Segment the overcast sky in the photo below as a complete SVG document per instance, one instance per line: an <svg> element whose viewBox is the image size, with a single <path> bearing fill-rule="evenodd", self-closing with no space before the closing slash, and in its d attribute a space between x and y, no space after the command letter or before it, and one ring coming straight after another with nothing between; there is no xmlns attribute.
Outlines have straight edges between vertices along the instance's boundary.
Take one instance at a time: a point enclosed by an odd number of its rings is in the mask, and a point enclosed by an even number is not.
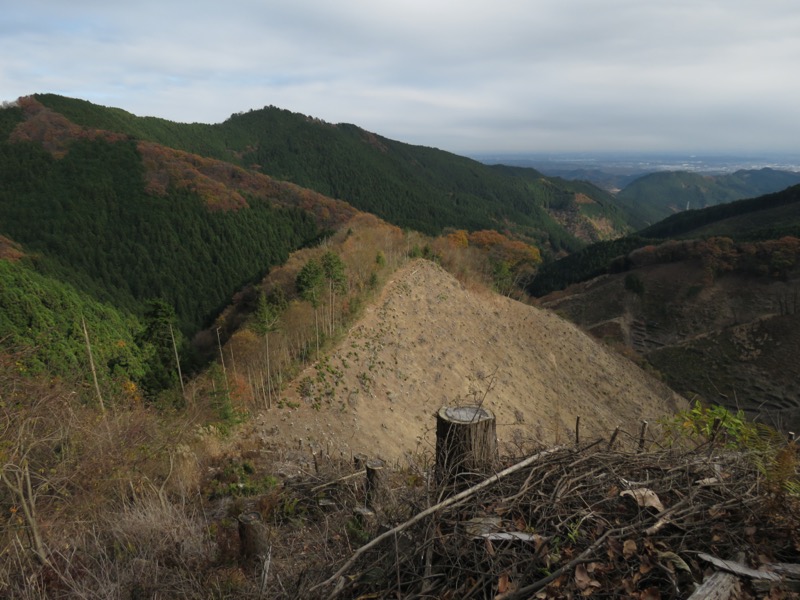
<svg viewBox="0 0 800 600"><path fill-rule="evenodd" d="M175 121L217 123L236 112L273 105L334 122L350 122L395 140L437 147L462 154L513 152L677 151L800 152L800 4L795 0L324 0L136 0L0 0L0 101L33 93L52 92Z"/></svg>

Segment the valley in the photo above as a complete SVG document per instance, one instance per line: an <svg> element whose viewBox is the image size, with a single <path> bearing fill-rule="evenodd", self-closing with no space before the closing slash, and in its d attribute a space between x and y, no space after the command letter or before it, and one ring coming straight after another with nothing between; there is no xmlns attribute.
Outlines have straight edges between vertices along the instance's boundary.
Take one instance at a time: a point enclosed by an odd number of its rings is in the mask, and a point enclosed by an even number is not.
<svg viewBox="0 0 800 600"><path fill-rule="evenodd" d="M35 598L179 597L192 598L479 597L574 597L602 589L606 597L689 597L707 570L697 553L729 555L742 546L755 566L798 562L798 458L788 433L800 427L797 353L800 349L800 187L676 214L643 230L642 199L629 202L587 181L561 179L520 165L487 165L449 153L390 140L349 124L334 124L272 106L233 115L220 124L181 124L51 94L37 94L0 108L0 425L0 596ZM497 418L491 460L467 474L463 501L436 475L438 409L479 405ZM776 576L771 589L781 594L795 583ZM654 192L644 192L650 209L663 210ZM760 173L773 185L786 174Z"/></svg>

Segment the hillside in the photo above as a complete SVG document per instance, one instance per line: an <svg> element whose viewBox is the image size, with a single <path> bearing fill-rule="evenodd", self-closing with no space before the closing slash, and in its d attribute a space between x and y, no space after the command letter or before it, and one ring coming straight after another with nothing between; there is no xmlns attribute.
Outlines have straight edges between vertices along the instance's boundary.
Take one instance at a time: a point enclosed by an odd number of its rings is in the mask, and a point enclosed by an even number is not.
<svg viewBox="0 0 800 600"><path fill-rule="evenodd" d="M800 173L763 168L756 170L740 170L730 174L714 175L678 171L658 172L643 176L627 184L616 196L617 200L628 209L634 217L634 224L640 226L653 224L676 213L692 209L700 209L747 198L752 198L779 191L800 183Z"/></svg>
<svg viewBox="0 0 800 600"><path fill-rule="evenodd" d="M2 112L13 117L6 140L0 140L0 231L29 251L32 265L45 274L61 279L104 301L134 313L141 312L144 301L158 297L173 305L181 328L189 334L209 321L239 287L262 276L270 266L284 262L290 251L317 239L319 235L357 212L349 205L232 165L102 130L82 128L30 99Z"/></svg>
<svg viewBox="0 0 800 600"><path fill-rule="evenodd" d="M391 461L411 453L432 451L431 415L443 405L481 402L496 413L499 437L504 448L513 449L530 442L557 443L570 439L577 416L581 416L587 435L606 434L619 425L633 435L641 419L655 420L686 405L670 390L621 357L554 314L495 295L468 291L441 268L425 260L412 262L394 274L380 296L324 360L300 373L282 395L282 402L296 410L264 415L261 436L272 446L295 448L299 441L333 454L376 453Z"/></svg>
<svg viewBox="0 0 800 600"><path fill-rule="evenodd" d="M800 186L793 186L782 191L762 196L696 210L685 211L673 215L632 235L614 240L595 243L559 260L544 264L527 286L528 292L537 297L543 296L572 284L582 282L601 275L627 269L624 257L634 250L672 239L708 238L714 236L725 236L737 241L756 241L776 239L786 236L800 236Z"/></svg>
<svg viewBox="0 0 800 600"><path fill-rule="evenodd" d="M777 240L735 245L725 238L712 238L707 241L668 242L660 246L651 246L629 253L626 272L602 276L541 298L542 305L575 322L609 344L626 350L661 372L668 385L688 398L697 398L735 410L742 409L750 417L784 430L796 430L800 423L800 369L795 358L800 350L800 305L798 301L800 240L789 237Z"/></svg>
<svg viewBox="0 0 800 600"><path fill-rule="evenodd" d="M121 110L97 106L84 101L47 94L34 96L37 101L82 127L106 130L238 165L346 201L361 210L378 215L391 223L435 235L446 227L470 230L493 229L511 232L556 253L576 249L586 242L615 237L628 230L624 211L617 206L613 196L595 186L546 177L531 169L494 168L444 151L396 142L350 124L333 124L272 106L236 114L218 125L180 124L153 118L140 118ZM554 214L552 210L566 212L570 215Z"/></svg>

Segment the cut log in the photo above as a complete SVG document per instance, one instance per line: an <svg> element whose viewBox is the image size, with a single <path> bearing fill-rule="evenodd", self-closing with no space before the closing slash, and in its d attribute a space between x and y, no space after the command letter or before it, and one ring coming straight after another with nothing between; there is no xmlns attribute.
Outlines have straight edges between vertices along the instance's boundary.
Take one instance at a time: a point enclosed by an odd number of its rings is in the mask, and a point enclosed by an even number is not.
<svg viewBox="0 0 800 600"><path fill-rule="evenodd" d="M260 512L254 512L241 513L238 517L238 528L240 543L240 554L243 562L247 564L254 564L268 554L269 548L269 534L267 526L263 522Z"/></svg>
<svg viewBox="0 0 800 600"><path fill-rule="evenodd" d="M738 587L738 581L737 577L730 573L724 572L716 572L706 579L693 593L688 600L728 600L732 598Z"/></svg>
<svg viewBox="0 0 800 600"><path fill-rule="evenodd" d="M497 452L496 429L495 417L490 410L477 406L466 406L462 407L442 407L437 414L436 453L436 478L439 485L456 486L468 482L476 475L485 475L493 470Z"/></svg>

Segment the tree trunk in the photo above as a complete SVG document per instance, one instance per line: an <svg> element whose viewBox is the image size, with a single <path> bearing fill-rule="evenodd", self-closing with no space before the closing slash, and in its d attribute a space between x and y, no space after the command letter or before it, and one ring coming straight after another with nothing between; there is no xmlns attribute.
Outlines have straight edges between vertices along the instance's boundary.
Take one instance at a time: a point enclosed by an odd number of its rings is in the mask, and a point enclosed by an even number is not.
<svg viewBox="0 0 800 600"><path fill-rule="evenodd" d="M259 512L242 513L238 517L238 530L240 542L240 553L243 563L248 564L255 564L262 557L266 556L269 550L269 533L267 527L263 522Z"/></svg>
<svg viewBox="0 0 800 600"><path fill-rule="evenodd" d="M101 394L94 362L88 330L83 316L81 316L83 331L89 359L95 389L96 393L102 413L105 413L105 409L103 399Z"/></svg>
<svg viewBox="0 0 800 600"><path fill-rule="evenodd" d="M354 468L358 471L363 470L366 466L368 460L368 456L362 453L358 453L353 456Z"/></svg>
<svg viewBox="0 0 800 600"><path fill-rule="evenodd" d="M437 414L436 455L436 479L439 484L454 487L467 482L475 476L491 472L497 453L495 417L490 410L477 406L464 407L442 407Z"/></svg>
<svg viewBox="0 0 800 600"><path fill-rule="evenodd" d="M385 469L385 462L379 459L369 460L366 464L366 506L374 511L378 511L385 506L385 504L389 497L389 491L387 477L388 473Z"/></svg>

